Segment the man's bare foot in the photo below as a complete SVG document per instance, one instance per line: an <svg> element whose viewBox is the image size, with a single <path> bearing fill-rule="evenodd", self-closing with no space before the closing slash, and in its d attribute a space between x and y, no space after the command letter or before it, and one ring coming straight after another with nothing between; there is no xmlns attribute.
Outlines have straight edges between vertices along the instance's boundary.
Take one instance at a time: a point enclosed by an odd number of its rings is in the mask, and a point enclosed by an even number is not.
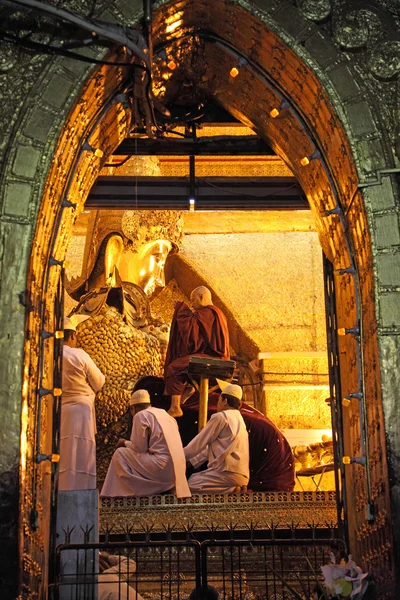
<svg viewBox="0 0 400 600"><path fill-rule="evenodd" d="M168 414L173 417L176 418L183 416L183 412L180 407L172 407L168 410Z"/></svg>
<svg viewBox="0 0 400 600"><path fill-rule="evenodd" d="M194 387L189 385L190 386L186 386L181 398L181 404L184 404L195 392L196 391Z"/></svg>
<svg viewBox="0 0 400 600"><path fill-rule="evenodd" d="M239 486L239 485L235 487L234 493L247 493L247 486Z"/></svg>

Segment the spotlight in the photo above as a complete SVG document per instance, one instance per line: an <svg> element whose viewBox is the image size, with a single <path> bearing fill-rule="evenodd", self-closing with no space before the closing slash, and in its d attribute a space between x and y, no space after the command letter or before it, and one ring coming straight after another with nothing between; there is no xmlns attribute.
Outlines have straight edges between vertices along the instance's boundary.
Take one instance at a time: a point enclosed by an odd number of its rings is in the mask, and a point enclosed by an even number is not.
<svg viewBox="0 0 400 600"><path fill-rule="evenodd" d="M289 103L287 101L283 101L279 107L280 108L273 108L270 112L270 117L274 119L278 117L284 109L288 108L289 107Z"/></svg>
<svg viewBox="0 0 400 600"><path fill-rule="evenodd" d="M338 205L334 207L335 208L323 212L322 215L323 217L327 217L331 215L339 215L343 212L342 211L339 205Z"/></svg>
<svg viewBox="0 0 400 600"><path fill-rule="evenodd" d="M347 407L351 405L351 401L348 397L344 397L342 400L342 406Z"/></svg>
<svg viewBox="0 0 400 600"><path fill-rule="evenodd" d="M359 400L362 400L363 396L362 392L358 391L359 392L354 392L349 394L346 398L351 399L351 398L355 398Z"/></svg>
<svg viewBox="0 0 400 600"><path fill-rule="evenodd" d="M95 148L90 144L87 142L86 141L83 145L83 150L89 151L93 152L95 156L100 158L103 157L104 153L100 148Z"/></svg>
<svg viewBox="0 0 400 600"><path fill-rule="evenodd" d="M315 150L311 155L303 157L300 161L300 163L302 166L306 166L313 160L321 157L321 155L319 151L317 150Z"/></svg>
<svg viewBox="0 0 400 600"><path fill-rule="evenodd" d="M342 456L342 460L343 464L352 464L354 463L359 464L365 466L367 462L366 457L363 455L359 457Z"/></svg>
<svg viewBox="0 0 400 600"><path fill-rule="evenodd" d="M43 339L48 339L54 337L57 339L63 339L64 337L64 331L62 330L56 330L54 334L49 332L45 330L42 330L41 334Z"/></svg>
<svg viewBox="0 0 400 600"><path fill-rule="evenodd" d="M49 266L61 266L63 265L63 261L56 260L52 255L49 260Z"/></svg>
<svg viewBox="0 0 400 600"><path fill-rule="evenodd" d="M247 64L247 60L245 58L241 57L240 57L238 61L236 66L231 68L230 73L229 73L231 78L236 78L239 73L241 67L245 66Z"/></svg>
<svg viewBox="0 0 400 600"><path fill-rule="evenodd" d="M159 52L158 52L154 58L154 60L160 60L164 62L165 64L167 61L167 54L165 49L163 49Z"/></svg>
<svg viewBox="0 0 400 600"><path fill-rule="evenodd" d="M338 328L337 330L337 334L340 336L344 336L350 334L355 335L359 335L360 331L358 327L354 327L356 328Z"/></svg>
<svg viewBox="0 0 400 600"><path fill-rule="evenodd" d="M354 266L351 266L343 269L339 269L335 271L337 274L342 275L347 274L351 274L351 275L355 274L355 270Z"/></svg>
<svg viewBox="0 0 400 600"><path fill-rule="evenodd" d="M72 208L76 208L77 204L72 202L67 198L65 198L62 203L62 207L65 208L71 207Z"/></svg>
<svg viewBox="0 0 400 600"><path fill-rule="evenodd" d="M62 389L60 388L56 388L50 389L41 387L38 391L40 397L42 397L50 394L56 397L58 397L62 395Z"/></svg>
<svg viewBox="0 0 400 600"><path fill-rule="evenodd" d="M195 198L191 197L190 199L189 197L189 210L190 212L194 212L195 210Z"/></svg>
<svg viewBox="0 0 400 600"><path fill-rule="evenodd" d="M58 454L53 454L45 455L47 454L38 453L36 456L36 462L39 463L46 461L55 462L59 462L60 460L60 455Z"/></svg>

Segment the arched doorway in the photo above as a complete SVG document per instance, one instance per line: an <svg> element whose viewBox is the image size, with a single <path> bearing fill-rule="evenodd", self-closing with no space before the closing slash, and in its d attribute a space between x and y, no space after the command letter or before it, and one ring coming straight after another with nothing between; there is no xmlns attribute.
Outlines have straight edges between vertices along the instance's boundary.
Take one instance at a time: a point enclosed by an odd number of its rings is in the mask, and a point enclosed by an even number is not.
<svg viewBox="0 0 400 600"><path fill-rule="evenodd" d="M352 148L341 119L343 106L333 90L317 76L318 66L298 48L291 50L286 29L268 26L269 16L222 1L208 6L166 4L155 13L153 26L155 45L169 48L190 65L191 57L204 62L204 75L212 77L211 92L221 105L257 130L288 163L306 192L319 229L321 245L336 270L338 327L349 331L340 340L342 390L344 395L363 393L362 401L366 411L362 424L368 427L369 462L366 471L363 465L351 464L346 467L346 484L357 493L348 496L350 538L354 552L384 580L387 572L383 564L390 550L384 546L390 536L389 495L382 405L372 263L372 249L364 201L358 186L359 178ZM30 261L26 299L27 315L24 354L24 374L27 382L23 387L21 447L21 512L28 528L19 538L27 553L35 554L40 565L48 534L47 517L49 461L34 464L37 450L49 455L50 406L43 391L55 387L48 366L51 362L54 337L43 336L43 332L54 332L54 305L61 268L75 211L80 210L102 164L128 132L130 114L121 92L128 83L129 69L104 66L92 74L82 93L78 94L59 136L53 159L47 158L48 169L42 172L42 182L47 181L43 194L37 194L38 217ZM345 434L345 449L350 457L360 457L362 448L358 396L351 399ZM243 59L238 78L231 79L228 72ZM181 38L193 41L182 48L178 42ZM270 116L273 108L281 113L275 117ZM38 427L38 411L42 419Z"/></svg>

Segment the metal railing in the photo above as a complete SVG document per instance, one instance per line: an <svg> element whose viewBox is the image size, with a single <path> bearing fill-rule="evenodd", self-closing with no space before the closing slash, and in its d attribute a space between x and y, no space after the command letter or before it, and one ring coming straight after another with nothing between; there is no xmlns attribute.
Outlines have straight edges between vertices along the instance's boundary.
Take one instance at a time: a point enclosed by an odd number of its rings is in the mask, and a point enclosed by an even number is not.
<svg viewBox="0 0 400 600"><path fill-rule="evenodd" d="M330 551L345 553L345 546L342 540L336 538L334 529L321 538L321 530L299 530L292 526L285 529L240 532L233 529L223 532L211 532L207 539L198 540L188 531L184 540L174 539L168 534L167 539L150 540L148 533L144 541L106 541L99 543L63 544L56 548L56 580L51 588L50 599L59 600L200 600L208 599L231 600L287 600L295 598L310 600L321 576L321 566L328 563Z"/></svg>

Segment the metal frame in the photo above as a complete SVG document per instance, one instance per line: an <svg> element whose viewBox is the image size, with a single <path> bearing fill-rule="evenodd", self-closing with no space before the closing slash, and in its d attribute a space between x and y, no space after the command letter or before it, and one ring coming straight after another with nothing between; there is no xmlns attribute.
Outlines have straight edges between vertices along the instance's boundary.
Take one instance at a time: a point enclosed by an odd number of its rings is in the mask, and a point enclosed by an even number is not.
<svg viewBox="0 0 400 600"><path fill-rule="evenodd" d="M228 531L219 533L226 538L218 540L218 533L211 528L207 539L194 539L192 532L187 531L183 539L172 539L172 531L166 531L162 539L151 539L153 534L148 531L143 534L145 539L132 541L132 535L127 532L125 541L110 541L109 534L101 543L63 544L56 549L57 578L49 593L52 600L95 600L99 573L97 567L93 573L92 565L97 565L97 553L102 551L119 556L117 572L118 577L114 584L116 597L126 600L126 595L122 595L121 587L127 579L121 566L121 558L128 558L135 561L135 567L127 573L129 581L138 594L145 594L145 598L158 597L164 600L186 600L192 593L199 600L207 598L207 585L213 585L218 588L220 600L244 600L249 597L259 600L278 597L282 600L288 600L295 597L295 592L311 598L313 588L319 583L320 567L328 562L330 552L346 554L346 544L336 537L336 530L332 529L323 538L317 529L299 530L294 526L258 531L253 527L243 533L232 524ZM76 560L77 573L62 577L61 569L66 560Z"/></svg>
<svg viewBox="0 0 400 600"><path fill-rule="evenodd" d="M327 333L328 359L330 394L329 398L331 409L332 427L335 471L335 479L336 497L338 513L338 522L343 534L347 540L348 533L346 524L348 523L347 514L345 471L342 459L344 452L343 427L343 422L341 398L340 357L337 332L336 300L334 270L332 263L323 254L324 287L325 295L326 329Z"/></svg>

